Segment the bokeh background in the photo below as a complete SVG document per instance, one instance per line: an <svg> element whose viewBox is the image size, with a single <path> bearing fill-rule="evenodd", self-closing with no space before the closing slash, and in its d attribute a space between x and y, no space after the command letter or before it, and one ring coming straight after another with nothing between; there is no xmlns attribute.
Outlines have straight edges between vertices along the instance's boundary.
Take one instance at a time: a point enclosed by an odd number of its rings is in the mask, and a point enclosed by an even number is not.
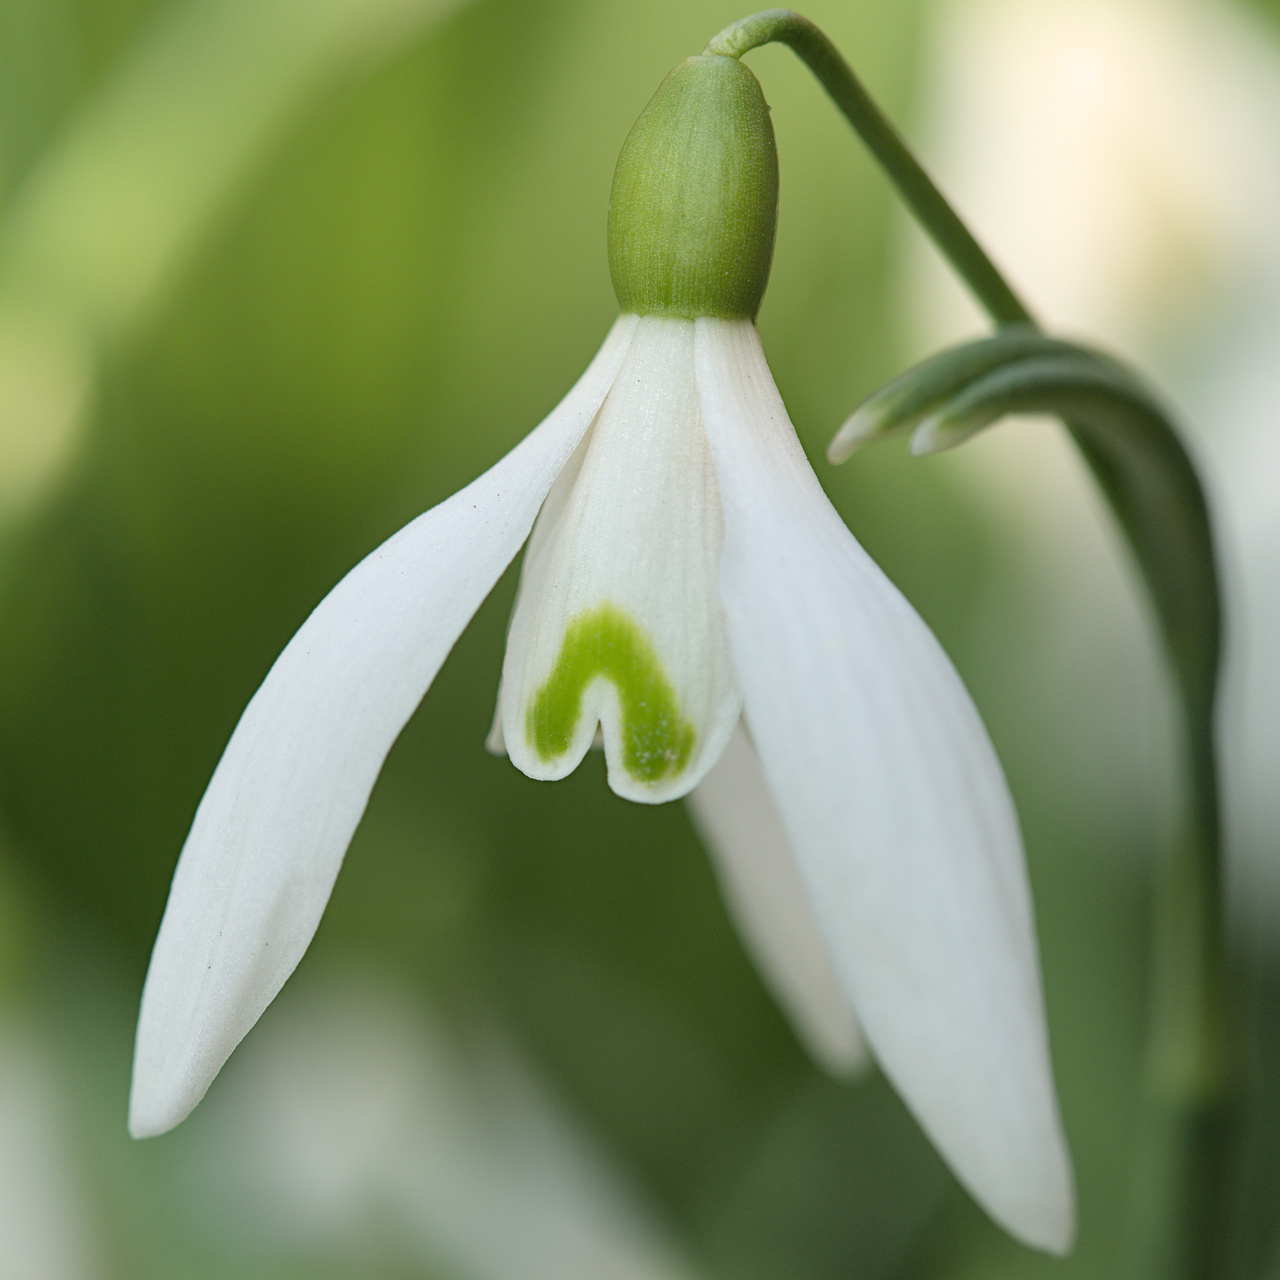
<svg viewBox="0 0 1280 1280"><path fill-rule="evenodd" d="M1009 422L953 455L917 461L889 442L835 470L820 459L826 440L861 397L927 351L983 328L822 93L784 50L750 55L775 115L783 178L778 254L759 324L777 381L823 484L853 529L937 631L974 692L1005 763L1024 826L1037 906L1056 1072L1079 1181L1082 1228L1074 1257L1052 1262L1005 1239L960 1190L880 1076L834 1083L808 1062L743 954L683 806L631 806L609 794L596 756L560 785L535 784L484 751L516 575L509 571L462 639L389 759L310 953L189 1121L164 1139L131 1143L123 1128L136 1003L173 866L198 799L239 713L287 638L338 577L382 538L490 465L546 413L581 372L614 316L603 231L612 166L628 128L666 71L741 12L697 0L0 0L0 1278L16 1280L614 1280L1101 1276L1123 1256L1145 1001L1149 875L1180 816L1176 722L1146 603L1110 518L1052 422ZM1151 0L813 0L806 10L836 40L1049 325L1128 354L1177 404L1218 514L1232 610L1226 715L1233 935L1248 974L1251 1080L1233 1265L1240 1278L1280 1278L1280 510L1280 5Z"/></svg>

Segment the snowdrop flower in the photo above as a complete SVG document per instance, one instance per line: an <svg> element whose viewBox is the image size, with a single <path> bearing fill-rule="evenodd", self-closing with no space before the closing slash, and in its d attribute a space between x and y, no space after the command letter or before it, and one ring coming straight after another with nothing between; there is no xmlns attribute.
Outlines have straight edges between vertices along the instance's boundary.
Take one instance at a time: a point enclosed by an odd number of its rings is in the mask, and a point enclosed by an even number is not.
<svg viewBox="0 0 1280 1280"><path fill-rule="evenodd" d="M1073 1188L1049 1064L1032 914L1017 820L1000 766L976 710L934 636L854 540L824 495L791 427L753 326L773 255L778 166L767 106L755 78L735 58L701 56L678 66L640 117L620 156L610 207L610 264L623 312L581 379L542 424L483 476L400 531L350 572L302 625L245 711L200 805L178 865L143 993L129 1121L135 1136L158 1135L183 1119L293 970L312 937L385 756L472 615L528 538L502 675L494 740L531 777L566 776L601 732L611 788L635 802L664 802L692 793L750 947L821 1058L839 1068L856 1062L863 1038L962 1182L1017 1237L1062 1252L1073 1237Z"/></svg>

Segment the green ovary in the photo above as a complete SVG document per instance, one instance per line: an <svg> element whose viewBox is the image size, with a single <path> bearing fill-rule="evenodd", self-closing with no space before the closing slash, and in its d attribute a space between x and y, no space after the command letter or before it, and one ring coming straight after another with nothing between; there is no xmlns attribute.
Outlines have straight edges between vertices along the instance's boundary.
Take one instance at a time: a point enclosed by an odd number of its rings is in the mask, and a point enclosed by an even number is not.
<svg viewBox="0 0 1280 1280"><path fill-rule="evenodd" d="M539 757L545 762L563 755L569 748L580 717L583 692L595 677L603 677L614 684L620 702L624 765L637 781L655 783L684 769L696 740L696 728L680 714L674 689L664 673L649 638L636 622L610 603L580 614L569 623L561 650L551 674L532 699L526 718L526 732Z"/></svg>

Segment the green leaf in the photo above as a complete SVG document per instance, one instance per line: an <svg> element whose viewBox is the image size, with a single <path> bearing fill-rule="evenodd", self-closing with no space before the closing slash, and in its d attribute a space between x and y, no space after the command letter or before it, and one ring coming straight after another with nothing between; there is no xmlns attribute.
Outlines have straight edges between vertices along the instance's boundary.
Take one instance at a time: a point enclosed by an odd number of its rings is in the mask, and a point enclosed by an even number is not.
<svg viewBox="0 0 1280 1280"><path fill-rule="evenodd" d="M827 448L828 461L838 464L846 460L861 445L873 439L904 432L971 383L976 377L1011 361L1058 345L1030 326L1018 324L1003 327L994 336L945 350L906 371L867 397L841 427Z"/></svg>
<svg viewBox="0 0 1280 1280"><path fill-rule="evenodd" d="M910 450L918 456L940 452L962 442L1007 414L1050 413L1065 417L1072 406L1139 405L1145 413L1161 415L1155 399L1120 367L1086 350L1045 339L1027 348L1028 354L981 373L963 386L956 386L945 403L937 404L919 423Z"/></svg>

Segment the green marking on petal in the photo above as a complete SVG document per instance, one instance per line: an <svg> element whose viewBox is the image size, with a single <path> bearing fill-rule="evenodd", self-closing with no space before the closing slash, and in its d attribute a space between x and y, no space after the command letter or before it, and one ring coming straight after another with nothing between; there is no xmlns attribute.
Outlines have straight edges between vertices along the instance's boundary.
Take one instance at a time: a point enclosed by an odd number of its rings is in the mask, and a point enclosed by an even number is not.
<svg viewBox="0 0 1280 1280"><path fill-rule="evenodd" d="M627 771L637 780L652 783L682 771L697 739L695 727L680 714L674 689L662 669L650 639L635 621L611 603L580 614L569 623L562 648L551 674L532 699L526 718L526 733L542 761L550 761L568 750L581 714L582 694L594 678L602 677L614 683L620 701L624 762Z"/></svg>

